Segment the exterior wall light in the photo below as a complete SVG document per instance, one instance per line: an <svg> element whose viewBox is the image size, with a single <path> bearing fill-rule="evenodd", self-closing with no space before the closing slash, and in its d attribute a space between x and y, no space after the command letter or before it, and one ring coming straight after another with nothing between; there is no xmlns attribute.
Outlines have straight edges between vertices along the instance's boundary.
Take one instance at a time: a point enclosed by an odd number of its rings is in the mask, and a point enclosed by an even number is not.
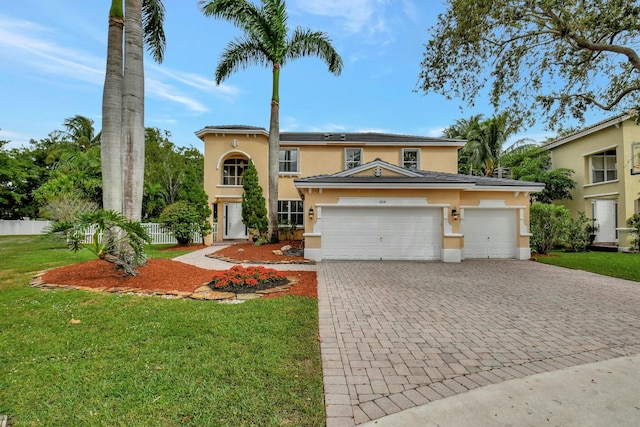
<svg viewBox="0 0 640 427"><path fill-rule="evenodd" d="M458 212L457 208L454 207L451 212L452 216L454 220L458 220L459 213Z"/></svg>
<svg viewBox="0 0 640 427"><path fill-rule="evenodd" d="M314 217L315 212L314 211L313 207L311 207L310 209L309 207L308 214L310 219L313 219Z"/></svg>

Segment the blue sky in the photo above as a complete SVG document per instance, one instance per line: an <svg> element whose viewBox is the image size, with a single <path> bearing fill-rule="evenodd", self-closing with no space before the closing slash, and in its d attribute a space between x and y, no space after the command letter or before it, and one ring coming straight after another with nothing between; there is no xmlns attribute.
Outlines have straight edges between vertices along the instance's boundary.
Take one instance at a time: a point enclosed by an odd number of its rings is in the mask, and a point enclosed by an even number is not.
<svg viewBox="0 0 640 427"><path fill-rule="evenodd" d="M479 102L476 108L460 110L460 101L449 101L440 95L415 92L428 28L434 24L439 13L444 11L444 1L437 0L287 0L290 28L299 25L326 32L344 61L343 74L335 78L317 58L304 58L288 64L281 70L281 131L320 131L343 132L375 131L439 137L443 128L464 117L479 113L494 114L488 103ZM96 130L101 128L101 102L105 63L109 0L21 0L4 3L0 10L0 139L12 141L11 147L25 144L31 139L41 139L62 126L64 119L78 114L94 119ZM167 43L164 63L156 64L148 55L145 59L145 125L170 131L175 144L203 149L194 132L208 125L243 124L268 128L271 90L271 70L255 66L237 73L218 87L213 80L214 70L224 46L240 33L228 23L203 16L197 6L197 0L164 0L166 11L165 28ZM549 134L542 123L517 135L512 140L528 137L538 140Z"/></svg>

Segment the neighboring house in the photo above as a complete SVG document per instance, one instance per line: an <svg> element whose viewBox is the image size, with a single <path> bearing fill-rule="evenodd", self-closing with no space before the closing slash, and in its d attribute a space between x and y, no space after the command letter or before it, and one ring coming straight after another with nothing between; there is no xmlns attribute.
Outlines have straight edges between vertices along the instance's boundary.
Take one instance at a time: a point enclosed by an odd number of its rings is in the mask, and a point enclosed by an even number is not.
<svg viewBox="0 0 640 427"><path fill-rule="evenodd" d="M281 220L290 220L299 226L299 237L304 237L305 257L317 260L342 259L391 260L438 260L456 262L471 258L506 258L529 259L529 217L530 193L543 190L543 184L503 179L457 175L457 151L466 141L460 140L376 133L282 133L280 137L280 169L278 215ZM265 129L247 126L209 126L195 133L204 141L205 181L204 186L217 221L219 239L246 239L247 231L241 220L242 174L250 158L255 163L266 200L268 173L268 134Z"/></svg>
<svg viewBox="0 0 640 427"><path fill-rule="evenodd" d="M640 176L632 175L632 170L640 165L640 151L636 148L636 160L633 162L632 151L634 144L640 142L640 128L630 114L624 114L600 122L561 138L555 140L543 146L550 152L553 168L568 168L575 171L574 178L577 184L572 193L572 200L558 202L568 207L574 217L579 212L584 212L599 228L594 242L602 244L617 245L619 250L629 250L632 237L630 231L626 226L626 220L639 210Z"/></svg>

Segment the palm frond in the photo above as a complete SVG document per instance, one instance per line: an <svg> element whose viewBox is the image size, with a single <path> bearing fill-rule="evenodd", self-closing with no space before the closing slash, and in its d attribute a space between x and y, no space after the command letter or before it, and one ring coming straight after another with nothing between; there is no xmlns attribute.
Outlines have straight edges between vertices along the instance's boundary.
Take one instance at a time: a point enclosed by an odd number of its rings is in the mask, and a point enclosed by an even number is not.
<svg viewBox="0 0 640 427"><path fill-rule="evenodd" d="M246 33L252 34L256 27L260 26L261 12L255 5L246 0L199 0L198 5L205 16L226 20L242 30Z"/></svg>
<svg viewBox="0 0 640 427"><path fill-rule="evenodd" d="M315 56L319 58L328 65L329 71L336 75L340 75L343 68L343 60L333 47L330 39L324 32L314 31L298 27L294 31L288 46L286 57L287 60L308 56Z"/></svg>
<svg viewBox="0 0 640 427"><path fill-rule="evenodd" d="M143 0L142 5L143 34L144 38L144 43L156 62L161 63L163 60L164 52L166 45L166 40L163 26L164 26L165 9L162 0Z"/></svg>
<svg viewBox="0 0 640 427"><path fill-rule="evenodd" d="M251 39L241 38L237 38L228 44L222 54L218 65L216 69L215 76L216 83L219 84L236 71L241 69L245 69L252 65L262 65L267 67L271 65L270 59L260 43Z"/></svg>

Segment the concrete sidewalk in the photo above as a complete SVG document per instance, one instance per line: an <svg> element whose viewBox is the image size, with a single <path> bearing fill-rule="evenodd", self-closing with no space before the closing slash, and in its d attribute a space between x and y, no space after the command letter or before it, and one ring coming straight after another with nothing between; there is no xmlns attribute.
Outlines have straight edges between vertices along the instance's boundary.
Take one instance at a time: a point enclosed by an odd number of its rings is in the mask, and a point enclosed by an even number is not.
<svg viewBox="0 0 640 427"><path fill-rule="evenodd" d="M414 426L454 426L458 427L473 426L634 426L640 425L640 354L582 365L525 377L483 387L384 417L361 425L369 427Z"/></svg>
<svg viewBox="0 0 640 427"><path fill-rule="evenodd" d="M173 258L174 261L178 261L196 266L202 268L212 270L227 270L237 264L207 257L207 255L218 251L228 246L221 245L219 246L212 246L194 251L184 255ZM314 264L240 264L246 266L259 266L259 265L281 271L316 271L318 267Z"/></svg>

